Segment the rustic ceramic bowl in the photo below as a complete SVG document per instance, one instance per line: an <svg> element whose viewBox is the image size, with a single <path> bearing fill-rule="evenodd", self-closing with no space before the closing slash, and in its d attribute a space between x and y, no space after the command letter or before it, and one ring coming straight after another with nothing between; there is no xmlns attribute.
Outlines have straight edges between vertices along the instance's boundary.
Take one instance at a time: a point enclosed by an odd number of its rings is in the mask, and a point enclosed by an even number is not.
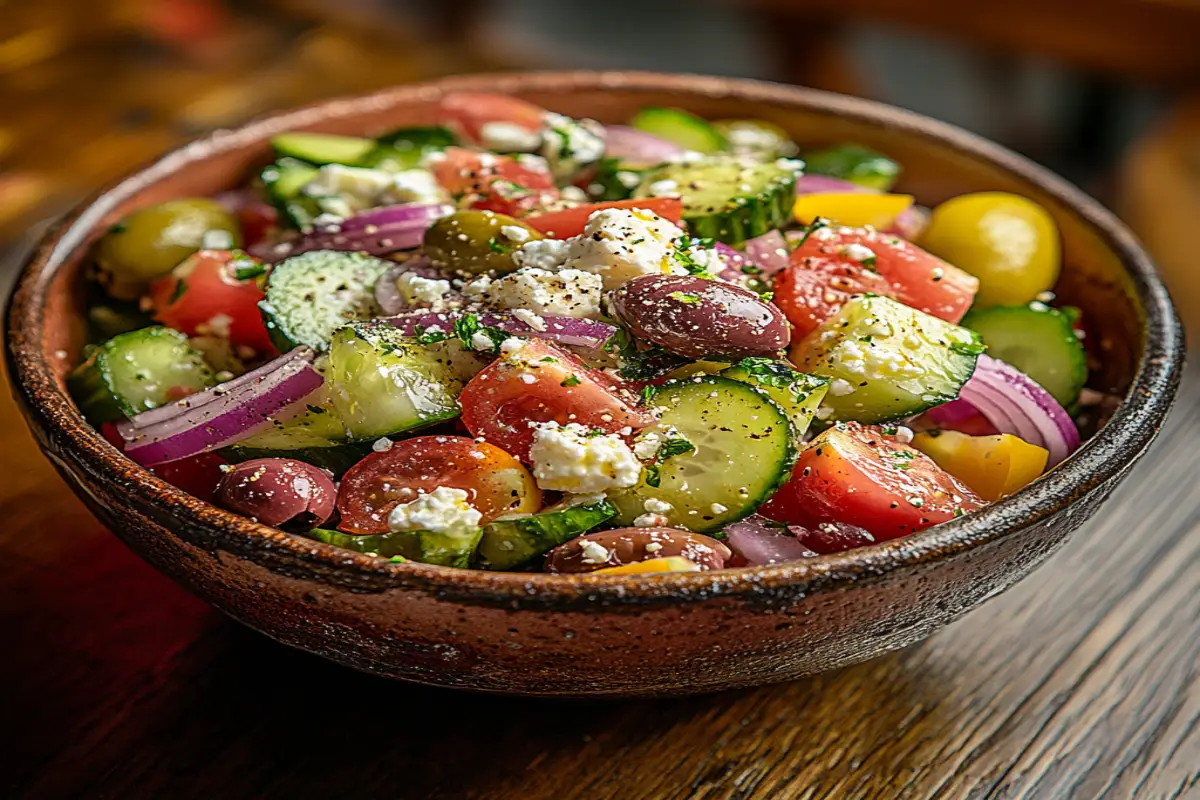
<svg viewBox="0 0 1200 800"><path fill-rule="evenodd" d="M1166 292L1136 240L1110 213L1063 181L1022 158L953 127L875 103L813 91L747 81L648 74L572 72L458 78L312 106L216 133L174 152L108 189L68 217L47 237L24 270L9 306L7 351L12 386L42 450L93 512L144 559L217 608L280 641L362 670L428 684L531 695L658 695L701 692L789 679L859 661L918 640L1028 574L1098 509L1154 438L1173 400L1182 364L1181 330ZM492 573L393 563L291 536L218 509L177 490L126 459L83 420L64 390L63 377L78 355L82 338L81 275L89 245L127 211L168 198L209 194L234 186L268 156L268 137L294 128L360 134L429 121L432 104L447 91L506 91L564 113L621 122L642 105L678 105L709 117L758 117L778 123L805 144L853 140L887 151L905 166L903 187L928 205L965 191L1006 190L1029 196L1049 208L1063 233L1066 265L1059 296L1080 307L1099 334L1104 363L1091 385L1126 397L1109 423L1064 464L1026 489L982 511L912 537L832 556L773 567L652 576L569 576Z"/></svg>

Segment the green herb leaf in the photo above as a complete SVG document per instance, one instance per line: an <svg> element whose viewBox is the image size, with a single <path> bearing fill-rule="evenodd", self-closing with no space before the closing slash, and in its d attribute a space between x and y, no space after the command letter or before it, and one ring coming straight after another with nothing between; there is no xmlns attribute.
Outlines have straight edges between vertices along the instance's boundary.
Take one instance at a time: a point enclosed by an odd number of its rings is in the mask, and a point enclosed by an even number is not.
<svg viewBox="0 0 1200 800"><path fill-rule="evenodd" d="M567 378L560 383L560 386L565 387L570 387L579 385L581 382L580 378L577 375L573 374Z"/></svg>
<svg viewBox="0 0 1200 800"><path fill-rule="evenodd" d="M167 305L172 305L179 301L184 295L188 288L187 282L183 279L179 279L169 300Z"/></svg>
<svg viewBox="0 0 1200 800"><path fill-rule="evenodd" d="M669 297L681 303L689 305L698 305L702 303L700 296L694 293L677 291L670 293Z"/></svg>
<svg viewBox="0 0 1200 800"><path fill-rule="evenodd" d="M797 249L802 246L813 233L822 228L830 227L830 221L821 217L816 217L804 230L803 235L798 241L793 249Z"/></svg>

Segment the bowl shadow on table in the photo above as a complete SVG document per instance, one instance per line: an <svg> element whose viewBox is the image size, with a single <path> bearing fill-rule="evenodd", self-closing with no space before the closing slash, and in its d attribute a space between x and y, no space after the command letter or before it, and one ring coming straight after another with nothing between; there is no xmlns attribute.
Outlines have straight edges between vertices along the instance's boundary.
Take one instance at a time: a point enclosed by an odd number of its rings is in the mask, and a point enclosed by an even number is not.
<svg viewBox="0 0 1200 800"><path fill-rule="evenodd" d="M357 672L280 645L227 621L213 630L218 650L203 673L175 682L174 703L164 707L156 724L169 731L205 725L177 744L164 743L163 762L208 772L219 764L246 795L302 795L316 785L369 787L384 794L409 797L546 796L629 796L650 797L682 796L707 785L724 785L751 769L763 775L801 749L815 762L841 749L849 761L865 761L883 740L895 742L897 728L911 725L923 714L934 713L941 686L936 674L896 667L903 654L782 685L670 700L563 700L478 694L396 682ZM637 754L637 766L623 775L623 756ZM646 774L660 774L661 785L646 786ZM246 776L253 773L258 786L245 786ZM856 673L879 673L878 682ZM647 769L646 761L658 761L657 770ZM709 741L707 753L696 743Z"/></svg>

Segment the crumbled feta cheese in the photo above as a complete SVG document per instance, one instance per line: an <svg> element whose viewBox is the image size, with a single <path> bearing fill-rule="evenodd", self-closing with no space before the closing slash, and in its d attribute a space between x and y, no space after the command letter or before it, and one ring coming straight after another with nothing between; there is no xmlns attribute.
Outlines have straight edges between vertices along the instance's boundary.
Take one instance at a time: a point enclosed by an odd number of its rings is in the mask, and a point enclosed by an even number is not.
<svg viewBox="0 0 1200 800"><path fill-rule="evenodd" d="M432 492L418 496L415 500L397 505L389 514L388 527L392 532L423 530L439 533L455 534L464 533L478 526L482 516L480 512L468 504L468 493L460 489L440 487Z"/></svg>
<svg viewBox="0 0 1200 800"><path fill-rule="evenodd" d="M201 239L201 248L207 250L228 250L232 248L234 243L232 235L229 231L221 229L210 229L203 233Z"/></svg>
<svg viewBox="0 0 1200 800"><path fill-rule="evenodd" d="M648 186L648 191L651 196L658 197L663 197L678 196L679 190L677 181L668 179L653 182Z"/></svg>
<svg viewBox="0 0 1200 800"><path fill-rule="evenodd" d="M393 447L393 443L388 437L382 437L374 442L371 449L375 452L385 452Z"/></svg>
<svg viewBox="0 0 1200 800"><path fill-rule="evenodd" d="M662 514L649 512L635 517L632 523L632 527L663 527L667 525L669 521L667 517Z"/></svg>
<svg viewBox="0 0 1200 800"><path fill-rule="evenodd" d="M545 239L524 243L520 249L513 252L512 257L518 267L530 267L548 270L555 270L562 267L568 256L569 242L565 240Z"/></svg>
<svg viewBox="0 0 1200 800"><path fill-rule="evenodd" d="M560 191L560 195L561 199L572 204L583 204L589 202L589 198L584 190L576 186L565 186Z"/></svg>
<svg viewBox="0 0 1200 800"><path fill-rule="evenodd" d="M662 439L657 433L651 432L647 432L640 435L634 444L633 451L638 458L645 461L651 461L656 457L662 443Z"/></svg>
<svg viewBox="0 0 1200 800"><path fill-rule="evenodd" d="M321 166L316 177L303 187L303 193L316 199L323 211L341 217L347 217L356 212L375 206L393 186L394 174L380 170L350 167L337 164Z"/></svg>
<svg viewBox="0 0 1200 800"><path fill-rule="evenodd" d="M919 508L923 506L924 502L922 498L915 496L908 498L908 502L914 507Z"/></svg>
<svg viewBox="0 0 1200 800"><path fill-rule="evenodd" d="M399 171L394 176L392 185L385 193L382 199L397 203L439 203L444 201L449 197L430 171L418 168Z"/></svg>
<svg viewBox="0 0 1200 800"><path fill-rule="evenodd" d="M659 542L653 541L646 544L644 550L648 553L654 553L660 551L664 546Z"/></svg>
<svg viewBox="0 0 1200 800"><path fill-rule="evenodd" d="M530 233L528 229L524 227L515 225L505 225L500 227L500 234L510 241L517 243L523 243L530 239Z"/></svg>
<svg viewBox="0 0 1200 800"><path fill-rule="evenodd" d="M230 315L222 313L218 313L205 322L201 323L196 326L196 332L202 336L214 336L223 339L230 339L231 327L233 319Z"/></svg>
<svg viewBox="0 0 1200 800"><path fill-rule="evenodd" d="M648 498L643 503L644 510L651 513L661 514L665 514L673 510L673 505L665 501L655 498Z"/></svg>
<svg viewBox="0 0 1200 800"><path fill-rule="evenodd" d="M602 545L594 541L586 539L581 539L582 562L591 565L599 565L607 562L610 555L610 551Z"/></svg>
<svg viewBox="0 0 1200 800"><path fill-rule="evenodd" d="M593 274L574 269L565 269L555 272L537 268L525 267L488 283L481 291L469 283L463 293L479 298L487 304L510 309L525 309L536 315L550 314L583 318L599 315L602 296L602 279Z"/></svg>
<svg viewBox="0 0 1200 800"><path fill-rule="evenodd" d="M547 330L547 325L545 319L528 309L522 308L513 310L513 316L520 321L523 322L535 331L543 331Z"/></svg>
<svg viewBox="0 0 1200 800"><path fill-rule="evenodd" d="M858 243L850 243L839 248L840 253L853 260L858 262L863 263L876 259L876 253L868 247Z"/></svg>
<svg viewBox="0 0 1200 800"><path fill-rule="evenodd" d="M912 443L914 437L914 433L910 428L903 426L898 426L896 429L895 437L898 442L904 444Z"/></svg>
<svg viewBox="0 0 1200 800"><path fill-rule="evenodd" d="M710 507L711 512L715 515L720 515L726 513L729 509L725 506L719 503L713 503Z"/></svg>
<svg viewBox="0 0 1200 800"><path fill-rule="evenodd" d="M575 493L590 493L631 486L637 483L641 472L641 465L624 441L615 435L589 435L589 429L574 422L563 426L552 421L534 424L534 436L530 454L535 478L542 489Z"/></svg>
<svg viewBox="0 0 1200 800"><path fill-rule="evenodd" d="M603 126L591 119L575 119L548 111L545 117L547 128L544 133L540 153L548 162L554 175L559 178L570 177L583 166L598 161L604 154L605 147Z"/></svg>
<svg viewBox="0 0 1200 800"><path fill-rule="evenodd" d="M828 391L834 396L847 396L855 391L854 386L845 380L840 378L832 380Z"/></svg>
<svg viewBox="0 0 1200 800"><path fill-rule="evenodd" d="M687 274L687 270L677 263L675 256L677 241L685 235L679 227L647 210L618 208L597 210L589 218L583 234L570 242L566 266L601 276L605 290L611 290L640 275L655 274Z"/></svg>
<svg viewBox="0 0 1200 800"><path fill-rule="evenodd" d="M706 160L708 156L697 151L685 150L664 159L664 163L674 163L681 164L698 163Z"/></svg>
<svg viewBox="0 0 1200 800"><path fill-rule="evenodd" d="M425 278L413 272L406 272L396 277L396 286L406 303L412 306L426 305L431 307L438 308L445 305L444 300L452 288L448 280Z"/></svg>
<svg viewBox="0 0 1200 800"><path fill-rule="evenodd" d="M501 355L507 358L513 358L517 356L525 346L527 342L525 340L513 337L502 340L500 347Z"/></svg>
<svg viewBox="0 0 1200 800"><path fill-rule="evenodd" d="M494 344L491 338L482 332L474 332L471 337L471 345L475 350L484 351L490 351L494 349Z"/></svg>
<svg viewBox="0 0 1200 800"><path fill-rule="evenodd" d="M617 182L627 189L632 189L638 186L641 180L639 173L628 171L616 171L615 176Z"/></svg>
<svg viewBox="0 0 1200 800"><path fill-rule="evenodd" d="M531 130L511 122L503 121L494 121L483 124L480 130L480 139L483 146L489 149L506 153L531 153L535 151L541 146L543 137L541 130Z"/></svg>

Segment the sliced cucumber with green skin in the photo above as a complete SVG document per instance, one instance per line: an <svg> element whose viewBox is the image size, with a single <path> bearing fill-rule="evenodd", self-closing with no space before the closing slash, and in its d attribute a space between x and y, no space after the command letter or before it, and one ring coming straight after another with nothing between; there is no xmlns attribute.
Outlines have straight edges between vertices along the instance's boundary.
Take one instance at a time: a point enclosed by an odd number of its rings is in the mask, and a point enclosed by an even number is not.
<svg viewBox="0 0 1200 800"><path fill-rule="evenodd" d="M158 326L121 334L98 346L89 360L75 369L68 379L69 389L83 413L95 423L127 417L158 407L188 394L203 390L215 384L214 375L202 356L191 347L183 333L169 328Z"/></svg>
<svg viewBox="0 0 1200 800"><path fill-rule="evenodd" d="M463 568L469 567L482 533L478 527L459 532L406 531L381 534L357 535L319 528L304 534L310 538L356 552L388 557L400 557L422 563Z"/></svg>
<svg viewBox="0 0 1200 800"><path fill-rule="evenodd" d="M682 109L661 107L647 107L638 112L630 122L630 126L679 145L689 150L707 154L716 153L727 149L727 142L722 134L707 121Z"/></svg>
<svg viewBox="0 0 1200 800"><path fill-rule="evenodd" d="M800 372L781 361L764 358L747 358L718 373L723 377L750 384L764 392L787 413L798 437L804 436L815 417L817 410L829 387L829 379Z"/></svg>
<svg viewBox="0 0 1200 800"><path fill-rule="evenodd" d="M398 171L418 167L427 154L443 151L457 143L457 139L449 129L438 126L416 126L396 130L377 138L375 147L363 157L363 165L372 168Z"/></svg>
<svg viewBox="0 0 1200 800"><path fill-rule="evenodd" d="M367 440L411 430L454 418L460 413L457 397L463 386L458 366L435 345L425 345L406 338L391 324L384 322L359 322L342 327L334 336L331 344L327 376L330 384L329 395L333 408L351 440Z"/></svg>
<svg viewBox="0 0 1200 800"><path fill-rule="evenodd" d="M823 419L872 423L906 418L956 398L961 388L972 375L979 355L986 349L976 333L904 305L889 298L871 295L854 298L801 342L792 356L801 370L827 378L831 381L821 414Z"/></svg>
<svg viewBox="0 0 1200 800"><path fill-rule="evenodd" d="M282 458L298 460L329 471L335 478L339 478L348 470L373 451L370 443L349 444L322 446L293 449L278 449L247 447L242 444L231 446L217 451L219 455L234 463L263 458Z"/></svg>
<svg viewBox="0 0 1200 800"><path fill-rule="evenodd" d="M990 355L1015 367L1041 385L1063 406L1067 407L1076 402L1088 375L1086 352L1072 326L1072 317L1068 314L1036 302L1026 306L998 306L969 312L962 321L962 325L975 331L980 335Z"/></svg>
<svg viewBox="0 0 1200 800"><path fill-rule="evenodd" d="M302 188L318 176L320 170L311 164L291 158L282 158L278 162L264 167L260 174L260 178L267 196L279 213L283 221L300 230L311 230L314 219L322 212L316 199L303 193Z"/></svg>
<svg viewBox="0 0 1200 800"><path fill-rule="evenodd" d="M665 383L654 395L649 405L661 411L661 420L644 431L668 439L673 429L692 444L695 450L670 456L658 468L658 487L648 485L646 470L637 486L610 494L610 499L618 509L615 525L628 526L647 511L646 500L670 503L671 509L664 513L670 525L698 532L715 531L751 513L788 479L797 456L791 424L786 413L762 391L747 384L715 375Z"/></svg>
<svg viewBox="0 0 1200 800"><path fill-rule="evenodd" d="M288 157L318 165L333 164L341 164L349 166L363 166L365 157L375 149L376 143L374 139L308 132L290 132L276 136L271 139L271 144L279 158Z"/></svg>
<svg viewBox="0 0 1200 800"><path fill-rule="evenodd" d="M350 321L379 317L383 313L373 296L376 281L395 263L359 253L328 251L314 251L289 258L278 264L269 275L265 299L259 302L271 338L281 352L286 352L299 345L306 345L318 351L327 350L333 332Z"/></svg>
<svg viewBox="0 0 1200 800"><path fill-rule="evenodd" d="M856 144L843 144L806 154L804 158L806 169L809 173L834 177L884 192L890 191L901 173L901 166L881 153Z"/></svg>
<svg viewBox="0 0 1200 800"><path fill-rule="evenodd" d="M664 182L672 182L683 203L683 216L691 236L714 239L734 246L790 223L795 197L795 186L800 162L784 160L754 164L730 157L719 157L696 163L667 164L647 171L634 195L640 197L653 196Z"/></svg>
<svg viewBox="0 0 1200 800"><path fill-rule="evenodd" d="M545 509L539 513L522 517L496 520L484 527L477 553L477 566L483 569L506 570L522 565L564 543L595 528L616 515L617 509L605 499L600 498L589 502L567 502Z"/></svg>

